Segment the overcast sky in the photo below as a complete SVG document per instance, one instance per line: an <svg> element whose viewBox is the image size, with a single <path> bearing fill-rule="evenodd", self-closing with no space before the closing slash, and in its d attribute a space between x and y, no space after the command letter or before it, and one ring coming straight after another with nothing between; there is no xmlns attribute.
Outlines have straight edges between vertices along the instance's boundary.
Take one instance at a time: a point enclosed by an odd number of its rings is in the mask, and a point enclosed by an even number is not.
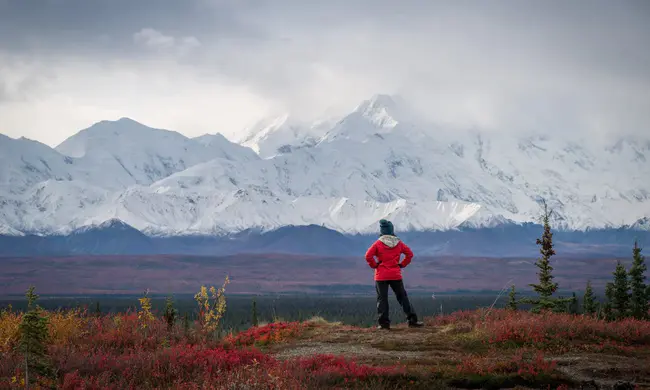
<svg viewBox="0 0 650 390"><path fill-rule="evenodd" d="M553 132L590 135L643 134L650 138L650 1L602 1L598 0L548 1L502 1L276 0L109 0L0 0L0 132L15 137L25 136L54 146L79 130L101 120L129 117L151 126L177 130L189 136L220 132L230 136L265 116L286 111L303 119L316 118L326 111L342 114L376 93L399 94L434 121L507 132L543 129Z"/></svg>

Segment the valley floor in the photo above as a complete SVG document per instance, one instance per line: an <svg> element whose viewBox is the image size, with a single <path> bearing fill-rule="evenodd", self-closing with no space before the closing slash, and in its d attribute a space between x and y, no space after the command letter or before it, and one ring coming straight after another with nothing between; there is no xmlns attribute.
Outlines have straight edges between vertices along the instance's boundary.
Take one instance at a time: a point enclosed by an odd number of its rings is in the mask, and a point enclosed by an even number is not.
<svg viewBox="0 0 650 390"><path fill-rule="evenodd" d="M42 295L133 295L149 289L152 294L194 294L197 285L211 284L227 275L233 280L229 287L230 294L325 294L330 295L375 293L373 272L362 257L310 256L279 254L229 256L186 256L182 255L37 257L0 257L0 283L3 295L23 296L25 286L36 285ZM524 286L536 282L535 257L513 258L437 256L433 257L419 256L403 272L408 292L427 294L464 290L470 292L497 291L512 284ZM554 264L554 278L567 293L584 290L587 280L591 280L595 289L604 290L605 283L609 281L619 259L598 257L588 258L558 257ZM632 258L623 258L622 262L627 265Z"/></svg>

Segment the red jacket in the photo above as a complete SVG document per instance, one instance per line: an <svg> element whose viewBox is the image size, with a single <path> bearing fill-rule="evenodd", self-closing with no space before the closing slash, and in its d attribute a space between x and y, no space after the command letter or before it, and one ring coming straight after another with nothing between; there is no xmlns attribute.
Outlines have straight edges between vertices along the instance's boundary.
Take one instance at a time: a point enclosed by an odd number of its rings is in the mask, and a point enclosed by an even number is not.
<svg viewBox="0 0 650 390"><path fill-rule="evenodd" d="M401 268L406 267L411 261L413 257L413 253L409 247L398 238L394 236L381 236L366 252L365 258L371 268L375 269L375 275L374 279L377 281L398 280L402 279ZM404 260L400 263L401 254L405 255Z"/></svg>

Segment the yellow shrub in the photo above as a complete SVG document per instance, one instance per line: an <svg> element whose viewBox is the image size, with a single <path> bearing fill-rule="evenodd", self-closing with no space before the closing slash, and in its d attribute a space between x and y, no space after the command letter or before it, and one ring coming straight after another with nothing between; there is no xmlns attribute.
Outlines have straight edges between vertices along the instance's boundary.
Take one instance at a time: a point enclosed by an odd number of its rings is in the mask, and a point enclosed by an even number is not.
<svg viewBox="0 0 650 390"><path fill-rule="evenodd" d="M209 289L211 296L208 295L208 290L205 286L201 286L200 291L195 295L195 299L199 307L199 316L201 324L204 330L208 332L213 332L218 329L220 321L224 315L226 310L226 305L225 290L226 286L229 282L229 277L227 276L222 287L218 290L213 286Z"/></svg>
<svg viewBox="0 0 650 390"><path fill-rule="evenodd" d="M17 344L20 337L20 332L18 328L23 318L22 313L18 313L7 310L0 311L0 352L7 352L13 348Z"/></svg>
<svg viewBox="0 0 650 390"><path fill-rule="evenodd" d="M143 329L146 329L149 324L155 320L155 319L151 311L152 306L151 305L151 300L148 296L149 289L147 290L142 298L139 298L141 308L138 312L138 318L140 322Z"/></svg>
<svg viewBox="0 0 650 390"><path fill-rule="evenodd" d="M73 309L75 310L50 312L48 316L49 320L49 334L51 338L51 342L54 344L62 345L81 338L87 334L86 330L86 320L83 318L79 309Z"/></svg>
<svg viewBox="0 0 650 390"><path fill-rule="evenodd" d="M9 311L2 311L0 314L0 352L7 352L13 348L17 343L20 337L19 326L22 320L22 313L17 313Z"/></svg>
<svg viewBox="0 0 650 390"><path fill-rule="evenodd" d="M115 315L113 318L113 321L115 328L119 330L121 327L123 322L122 318L123 317L119 315Z"/></svg>

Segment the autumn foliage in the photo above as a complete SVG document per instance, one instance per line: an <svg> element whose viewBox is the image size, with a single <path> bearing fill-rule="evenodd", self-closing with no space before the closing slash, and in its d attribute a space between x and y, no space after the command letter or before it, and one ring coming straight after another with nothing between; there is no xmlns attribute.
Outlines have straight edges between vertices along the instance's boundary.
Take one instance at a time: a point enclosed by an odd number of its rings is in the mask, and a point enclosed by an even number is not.
<svg viewBox="0 0 650 390"><path fill-rule="evenodd" d="M479 379L472 386L494 380L504 383L532 383L563 388L566 379L559 375L557 357L567 353L602 352L637 358L650 348L650 322L629 318L610 322L588 315L575 315L542 311L538 314L508 309L461 311L427 320L428 328L419 343L435 342L437 347L446 345L452 353L423 372L419 362L396 364L398 358L364 365L352 359L330 354L290 355L281 360L275 353L277 348L338 332L338 340L348 338L352 347L356 349L355 338L373 331L315 319L305 322L278 322L252 327L240 333L220 335L219 323L226 308L224 292L227 281L220 289L203 287L195 297L199 308L198 321L177 323L172 303L168 301L164 316L154 312L147 294L140 299L138 310L109 315L90 314L86 310L48 311L39 308L46 330L44 356L53 375L40 375L34 370L25 376L25 358L22 346L25 342L24 323L29 314L9 310L0 311L0 389L37 388L84 389L145 389L162 388L185 389L222 389L401 388L416 385L426 389L428 385ZM402 335L418 336L408 331Z"/></svg>
<svg viewBox="0 0 650 390"><path fill-rule="evenodd" d="M272 323L264 326L251 328L246 331L234 335L230 335L225 338L225 342L239 346L258 346L271 344L297 338L304 333L305 330L314 325L310 323L291 322L289 323Z"/></svg>
<svg viewBox="0 0 650 390"><path fill-rule="evenodd" d="M381 377L400 374L402 370L397 367L374 367L358 364L346 358L329 355L319 355L282 361L251 346L260 346L287 341L300 335L304 330L318 326L312 323L275 323L260 327L254 327L242 333L228 336L222 340L208 338L199 330L200 323L194 324L191 332L186 332L179 326L169 327L165 318L147 314L144 328L142 311L100 316L90 315L86 311L74 310L47 313L49 320L49 336L48 354L58 374L57 389L131 389L162 388L188 389L205 388L232 388L236 386L254 389L280 388L285 389L301 389L308 385L316 387L330 383L350 383L367 381ZM24 314L6 311L0 315L0 388L24 388L23 359L15 350L20 337L17 327Z"/></svg>
<svg viewBox="0 0 650 390"><path fill-rule="evenodd" d="M553 373L556 367L556 362L551 359L546 359L543 352L539 351L520 349L513 355L502 360L498 354L494 352L484 355L472 355L464 359L457 367L458 373L469 375L492 375L496 374L505 375L510 375L514 374L524 378L535 378L540 375L549 374Z"/></svg>
<svg viewBox="0 0 650 390"><path fill-rule="evenodd" d="M631 319L610 322L585 315L578 315L544 312L537 314L521 311L495 310L489 313L478 311L459 311L447 316L437 317L429 322L433 325L445 325L466 324L476 336L486 344L501 348L513 348L532 347L536 349L556 353L591 351L617 350L622 352L650 347L650 322Z"/></svg>

